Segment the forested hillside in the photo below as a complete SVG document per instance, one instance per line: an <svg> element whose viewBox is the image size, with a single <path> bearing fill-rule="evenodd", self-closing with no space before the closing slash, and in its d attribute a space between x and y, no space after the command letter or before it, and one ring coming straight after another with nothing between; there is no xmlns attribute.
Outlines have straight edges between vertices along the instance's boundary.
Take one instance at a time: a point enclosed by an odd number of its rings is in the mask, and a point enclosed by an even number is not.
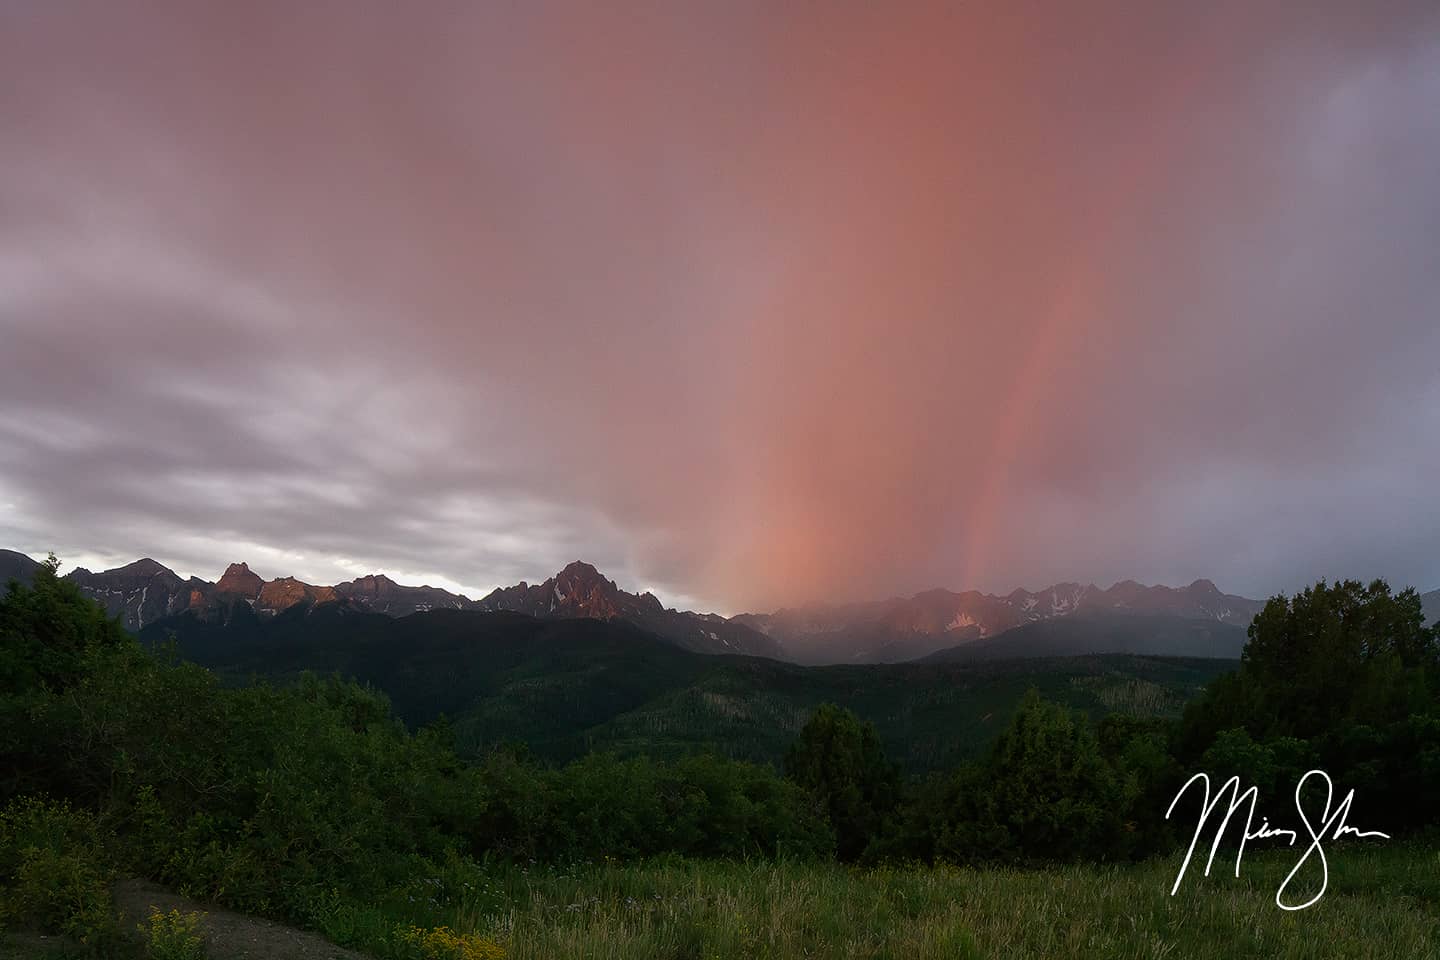
<svg viewBox="0 0 1440 960"><path fill-rule="evenodd" d="M240 683L254 674L284 681L306 671L354 678L385 692L399 715L415 726L448 717L462 752L475 756L506 742L521 742L538 757L566 761L594 749L671 758L701 751L776 764L811 712L825 701L840 704L875 724L888 753L910 771L944 769L976 754L1004 727L1027 688L1100 717L1112 711L1143 717L1178 716L1185 703L1235 662L1126 655L1045 656L1000 662L803 667L774 660L690 653L621 621L541 620L518 614L434 610L397 619L330 606L289 610L273 618L258 618L241 603L224 622L185 615L148 627L141 636L150 645L175 640L179 654Z"/></svg>

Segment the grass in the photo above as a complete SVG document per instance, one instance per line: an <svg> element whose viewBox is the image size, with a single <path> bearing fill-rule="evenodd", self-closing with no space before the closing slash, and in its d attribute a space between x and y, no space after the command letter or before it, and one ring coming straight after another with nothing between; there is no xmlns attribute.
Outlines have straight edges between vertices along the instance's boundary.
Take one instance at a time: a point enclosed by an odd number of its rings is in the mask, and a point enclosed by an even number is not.
<svg viewBox="0 0 1440 960"><path fill-rule="evenodd" d="M1273 904L1276 888L1295 861L1290 852L1247 855L1239 880L1219 863L1207 879L1194 866L1177 896L1169 896L1179 856L1131 865L1086 865L1031 869L950 867L850 868L830 863L736 863L670 859L638 864L582 864L563 869L453 862L436 877L421 879L385 904L336 904L316 917L327 936L381 957L417 956L395 933L396 929L446 927L445 938L498 944L507 960L765 960L935 960L1049 958L1224 958L1440 958L1440 853L1433 846L1331 847L1330 889L1314 908L1284 912ZM54 948L0 938L0 960L59 956ZM501 956L489 948L475 956Z"/></svg>
<svg viewBox="0 0 1440 960"><path fill-rule="evenodd" d="M1332 849L1329 891L1316 906L1301 912L1283 912L1274 905L1275 891L1295 860L1291 854L1248 854L1239 880L1218 863L1209 879L1193 868L1177 896L1168 896L1180 858L1117 866L1072 866L1036 869L925 867L858 869L831 864L731 863L667 860L641 864L583 864L568 869L492 867L466 880L459 874L428 882L431 895L408 906L416 920L492 937L516 960L584 957L588 960L673 960L831 958L835 960L955 960L959 958L1183 958L1440 957L1440 853L1431 848L1393 847Z"/></svg>

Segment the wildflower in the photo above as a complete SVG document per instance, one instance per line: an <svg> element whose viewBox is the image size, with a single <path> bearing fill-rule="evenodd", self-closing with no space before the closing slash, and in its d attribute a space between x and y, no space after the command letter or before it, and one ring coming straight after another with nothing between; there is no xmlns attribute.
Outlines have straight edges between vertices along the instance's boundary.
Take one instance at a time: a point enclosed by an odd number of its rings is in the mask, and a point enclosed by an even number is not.
<svg viewBox="0 0 1440 960"><path fill-rule="evenodd" d="M504 960L505 950L492 939L474 934L458 934L446 925L428 929L412 925L408 928L397 928L397 939L416 956L425 960Z"/></svg>

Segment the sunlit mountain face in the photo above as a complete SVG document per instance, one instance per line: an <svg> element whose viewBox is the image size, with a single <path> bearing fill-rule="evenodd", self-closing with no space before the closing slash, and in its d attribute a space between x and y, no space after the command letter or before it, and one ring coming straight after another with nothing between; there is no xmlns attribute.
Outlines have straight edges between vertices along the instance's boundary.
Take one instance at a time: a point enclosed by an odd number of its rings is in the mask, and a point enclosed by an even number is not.
<svg viewBox="0 0 1440 960"><path fill-rule="evenodd" d="M206 582L267 609L350 600L400 615L470 597L539 610L539 585L583 557L630 596L616 607L697 644L805 644L803 620L828 631L838 608L865 603L866 635L907 654L946 637L991 634L1041 611L1143 602L1123 584L1223 584L1219 606L1350 575L1430 588L1440 583L1439 326L1440 4L1320 1L1227 7L1174 3L844 5L822 15L787 4L396 5L5 4L0 20L0 544L96 572L154 555L174 576L136 567L116 586L138 620L210 603ZM787 616L732 623L732 636L667 610ZM211 579L239 558L260 572L228 591Z"/></svg>

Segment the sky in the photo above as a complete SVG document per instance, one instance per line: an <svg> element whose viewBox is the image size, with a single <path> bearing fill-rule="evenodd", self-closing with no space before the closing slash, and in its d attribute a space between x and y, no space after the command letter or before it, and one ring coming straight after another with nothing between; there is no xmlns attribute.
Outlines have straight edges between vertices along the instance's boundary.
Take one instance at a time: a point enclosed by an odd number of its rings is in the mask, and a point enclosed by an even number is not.
<svg viewBox="0 0 1440 960"><path fill-rule="evenodd" d="M175 3L0 0L0 545L99 569L146 555L211 580L231 561L324 584L374 571L481 595L496 585L541 580L575 558L674 604L729 612L947 588L1001 591L1062 581L1214 582L1257 598L1336 576L1440 587L1440 3L1425 2L993 3Z"/></svg>

